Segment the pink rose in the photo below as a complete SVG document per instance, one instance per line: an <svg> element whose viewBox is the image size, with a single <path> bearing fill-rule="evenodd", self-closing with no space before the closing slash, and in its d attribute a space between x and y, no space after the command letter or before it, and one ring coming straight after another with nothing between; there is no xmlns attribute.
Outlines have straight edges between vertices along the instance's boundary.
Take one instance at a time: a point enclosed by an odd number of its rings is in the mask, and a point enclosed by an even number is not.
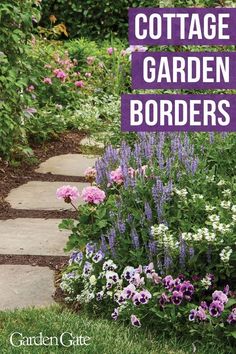
<svg viewBox="0 0 236 354"><path fill-rule="evenodd" d="M103 202L106 197L105 192L97 187L95 186L91 186L84 188L82 191L81 196L84 201L90 204L94 204L97 205Z"/></svg>
<svg viewBox="0 0 236 354"><path fill-rule="evenodd" d="M63 200L67 203L69 203L72 201L76 201L79 197L79 192L77 188L69 185L65 185L57 189L56 194L57 198L60 199L65 199Z"/></svg>

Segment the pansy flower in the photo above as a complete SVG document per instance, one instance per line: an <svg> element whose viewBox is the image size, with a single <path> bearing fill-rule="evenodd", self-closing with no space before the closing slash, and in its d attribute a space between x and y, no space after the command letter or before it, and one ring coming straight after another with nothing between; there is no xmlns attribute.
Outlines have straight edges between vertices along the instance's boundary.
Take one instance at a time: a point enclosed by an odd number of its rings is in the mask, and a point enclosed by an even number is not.
<svg viewBox="0 0 236 354"><path fill-rule="evenodd" d="M132 313L131 318L131 324L136 327L141 327L141 323L139 319L134 315Z"/></svg>

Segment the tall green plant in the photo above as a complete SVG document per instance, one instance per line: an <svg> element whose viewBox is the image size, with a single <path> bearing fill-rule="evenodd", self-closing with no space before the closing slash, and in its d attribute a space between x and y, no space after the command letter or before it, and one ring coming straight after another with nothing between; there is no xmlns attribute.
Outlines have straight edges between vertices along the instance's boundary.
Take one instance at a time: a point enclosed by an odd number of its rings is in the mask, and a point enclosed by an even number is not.
<svg viewBox="0 0 236 354"><path fill-rule="evenodd" d="M23 109L27 106L27 96L23 94L28 83L28 78L31 68L27 60L27 42L30 37L33 22L39 14L37 7L37 2L32 0L1 0L0 7L0 156L9 157L17 151L17 144L24 142L25 138L24 123L22 116Z"/></svg>

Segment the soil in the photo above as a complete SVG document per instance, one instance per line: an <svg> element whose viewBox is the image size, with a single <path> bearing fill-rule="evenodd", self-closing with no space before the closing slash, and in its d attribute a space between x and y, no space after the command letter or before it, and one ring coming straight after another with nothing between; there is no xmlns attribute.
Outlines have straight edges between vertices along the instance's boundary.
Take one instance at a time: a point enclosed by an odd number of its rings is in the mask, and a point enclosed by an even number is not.
<svg viewBox="0 0 236 354"><path fill-rule="evenodd" d="M0 159L0 219L3 220L20 217L45 218L74 218L77 213L68 211L52 211L22 210L12 209L8 203L4 200L7 196L11 189L15 188L29 181L58 181L79 182L85 181L83 177L77 177L47 174L41 174L34 171L38 166L42 162L53 156L69 153L81 153L80 141L86 135L80 132L68 132L68 133L61 135L57 140L48 142L43 145L32 145L31 147L34 152L34 158L23 163L16 167Z"/></svg>

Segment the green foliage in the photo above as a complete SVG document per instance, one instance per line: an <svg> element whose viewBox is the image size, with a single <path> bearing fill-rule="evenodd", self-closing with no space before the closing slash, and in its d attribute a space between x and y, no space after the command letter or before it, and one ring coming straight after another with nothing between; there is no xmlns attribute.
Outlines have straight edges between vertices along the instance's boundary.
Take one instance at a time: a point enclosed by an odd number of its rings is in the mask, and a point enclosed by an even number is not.
<svg viewBox="0 0 236 354"><path fill-rule="evenodd" d="M91 37L95 36L100 38L105 37L110 37L111 33L123 37L127 37L128 25L128 8L133 7L142 7L159 6L159 0L121 0L117 1L109 0L104 1L96 0L84 0L80 1L74 0L69 1L59 0L53 1L51 0L43 2L42 6L43 12L42 21L43 25L47 26L49 21L48 20L50 15L55 15L59 22L64 22L68 28L70 37L87 36Z"/></svg>
<svg viewBox="0 0 236 354"><path fill-rule="evenodd" d="M0 101L0 155L7 157L14 153L21 153L26 140L23 113L23 109L28 105L28 99L24 95L24 91L27 86L28 80L28 76L31 70L31 67L27 60L27 48L26 43L29 38L32 27L32 16L37 17L39 14L36 8L32 8L34 1L30 0L23 1L13 0L11 2L4 0L0 2L0 18L1 22L0 31L0 90L1 94Z"/></svg>

